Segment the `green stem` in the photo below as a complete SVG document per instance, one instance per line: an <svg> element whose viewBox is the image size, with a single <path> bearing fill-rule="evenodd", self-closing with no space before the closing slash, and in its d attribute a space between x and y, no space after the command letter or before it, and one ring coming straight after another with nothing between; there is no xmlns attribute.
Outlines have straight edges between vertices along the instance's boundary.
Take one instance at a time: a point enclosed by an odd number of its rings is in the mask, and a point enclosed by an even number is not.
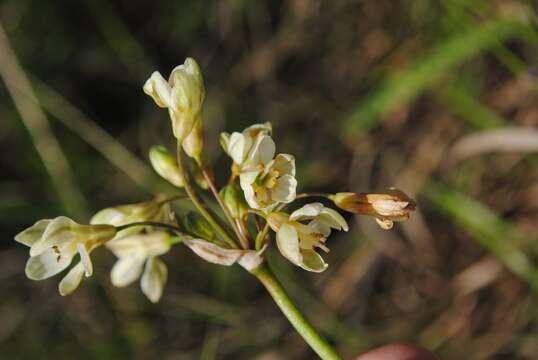
<svg viewBox="0 0 538 360"><path fill-rule="evenodd" d="M210 224L219 234L222 238L230 247L234 248L238 248L238 246L231 236L228 233L218 222L208 210L202 202L196 193L191 183L188 175L184 168L182 160L181 146L178 142L177 149L177 160L178 168L183 178L184 182L184 187L187 194L197 209L200 213Z"/></svg>
<svg viewBox="0 0 538 360"><path fill-rule="evenodd" d="M180 232L179 233L191 235L182 229L173 225L158 222L150 221L139 221L141 222L136 222L130 223L116 227L117 232L121 231L128 228L136 226L151 226L163 228L176 232Z"/></svg>
<svg viewBox="0 0 538 360"><path fill-rule="evenodd" d="M343 360L320 334L312 326L299 311L290 299L281 285L266 265L262 264L259 268L252 270L252 274L258 278L262 283L286 317L296 330L303 338L306 342L316 353L322 360Z"/></svg>
<svg viewBox="0 0 538 360"><path fill-rule="evenodd" d="M260 250L262 248L264 240L265 239L270 228L268 223L266 223L262 231L259 232L256 237L255 242L255 248L256 250Z"/></svg>
<svg viewBox="0 0 538 360"><path fill-rule="evenodd" d="M316 192L310 192L308 193L301 193L296 195L295 199L300 199L310 197L321 197L325 198L330 199L330 193Z"/></svg>
<svg viewBox="0 0 538 360"><path fill-rule="evenodd" d="M244 249L248 249L249 245L248 239L246 237L240 230L230 212L227 206L225 205L213 180L199 159L195 159L198 166L204 177L207 182L210 189L217 202L221 208L227 220L230 224L241 244Z"/></svg>

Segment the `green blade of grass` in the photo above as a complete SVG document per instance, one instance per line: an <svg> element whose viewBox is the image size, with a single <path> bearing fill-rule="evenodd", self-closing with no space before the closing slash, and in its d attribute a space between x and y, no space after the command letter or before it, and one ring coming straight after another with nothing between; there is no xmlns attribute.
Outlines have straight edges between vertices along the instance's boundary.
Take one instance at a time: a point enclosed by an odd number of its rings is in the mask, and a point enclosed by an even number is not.
<svg viewBox="0 0 538 360"><path fill-rule="evenodd" d="M396 76L391 76L380 89L358 105L344 120L343 133L347 135L364 131L375 125L381 118L414 98L427 88L435 84L446 71L455 66L482 52L497 46L501 42L518 35L522 35L528 32L529 25L509 19L500 19L477 26L471 30L460 33L432 48L430 52L421 59L404 70Z"/></svg>
<svg viewBox="0 0 538 360"><path fill-rule="evenodd" d="M29 134L32 142L50 178L60 200L67 214L77 217L84 217L87 213L87 203L78 187L69 162L51 128L48 120L36 96L27 76L10 44L9 37L0 23L0 76L5 84L8 91L20 116L22 122Z"/></svg>
<svg viewBox="0 0 538 360"><path fill-rule="evenodd" d="M439 95L439 100L449 106L449 109L461 116L468 124L477 129L486 129L505 126L507 125L507 121L501 116L476 100L462 89L455 87L449 87Z"/></svg>
<svg viewBox="0 0 538 360"><path fill-rule="evenodd" d="M533 265L524 251L517 247L514 243L519 241L526 236L508 222L502 219L487 207L463 194L440 184L429 182L422 192L442 214L443 213L455 223L469 233L478 243L495 256L512 272L528 283L534 292L538 292L538 269Z"/></svg>

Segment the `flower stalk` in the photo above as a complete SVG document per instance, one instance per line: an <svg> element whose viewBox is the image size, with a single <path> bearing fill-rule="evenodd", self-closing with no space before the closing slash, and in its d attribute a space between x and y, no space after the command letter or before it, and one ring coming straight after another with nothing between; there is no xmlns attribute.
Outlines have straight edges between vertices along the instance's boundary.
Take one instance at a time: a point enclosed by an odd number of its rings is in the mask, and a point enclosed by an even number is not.
<svg viewBox="0 0 538 360"><path fill-rule="evenodd" d="M305 341L322 360L343 360L331 346L315 329L306 319L297 308L273 274L269 268L264 264L250 272L264 285L264 286L280 309L292 325Z"/></svg>
<svg viewBox="0 0 538 360"><path fill-rule="evenodd" d="M178 141L177 150L177 158L178 168L183 178L184 182L184 187L187 194L197 209L200 213L211 225L219 234L222 238L230 247L234 248L238 248L237 244L234 240L222 226L218 222L205 206L205 205L196 193L191 183L188 175L183 165L182 156L181 150L182 151L181 145Z"/></svg>

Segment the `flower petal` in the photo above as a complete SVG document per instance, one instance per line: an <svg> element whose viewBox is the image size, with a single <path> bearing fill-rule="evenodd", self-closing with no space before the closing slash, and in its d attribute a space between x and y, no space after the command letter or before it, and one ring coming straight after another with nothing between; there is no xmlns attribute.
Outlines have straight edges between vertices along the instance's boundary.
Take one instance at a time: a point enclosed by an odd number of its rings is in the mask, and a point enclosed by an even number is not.
<svg viewBox="0 0 538 360"><path fill-rule="evenodd" d="M286 223L283 223L280 228L276 235L276 240L277 246L282 255L290 261L296 265L301 266L302 262L302 256L300 252L299 243L299 239L298 234L296 230L293 226Z"/></svg>
<svg viewBox="0 0 538 360"><path fill-rule="evenodd" d="M64 256L60 257L51 247L38 255L28 259L25 270L26 275L29 279L36 280L42 280L54 276L68 267L72 260L72 256Z"/></svg>
<svg viewBox="0 0 538 360"><path fill-rule="evenodd" d="M289 175L284 175L277 179L277 185L272 190L271 197L273 201L278 202L288 203L294 200L296 196L297 180L293 176Z"/></svg>
<svg viewBox="0 0 538 360"><path fill-rule="evenodd" d="M287 174L293 176L295 176L296 169L295 164L295 159L293 155L287 154L278 154L273 161L272 166L273 168L277 170L282 174Z"/></svg>
<svg viewBox="0 0 538 360"><path fill-rule="evenodd" d="M143 87L143 91L152 98L159 107L164 108L172 106L171 92L172 92L170 85L168 83L162 76L159 72L155 71L146 82Z"/></svg>
<svg viewBox="0 0 538 360"><path fill-rule="evenodd" d="M246 137L242 133L235 132L230 135L228 146L228 155L232 158L233 162L241 166L245 160L247 153L249 149L252 145L252 141Z"/></svg>
<svg viewBox="0 0 538 360"><path fill-rule="evenodd" d="M59 284L59 291L62 296L65 296L73 292L79 285L83 277L85 270L85 268L81 261L75 266L73 267L61 281Z"/></svg>
<svg viewBox="0 0 538 360"><path fill-rule="evenodd" d="M154 303L158 302L162 295L164 286L167 280L167 268L163 261L155 257L150 257L147 262L145 268L144 272L141 278L141 287L142 291L150 301Z"/></svg>
<svg viewBox="0 0 538 360"><path fill-rule="evenodd" d="M88 252L83 244L79 243L78 245L77 243L77 250L80 256L80 259L83 266L85 270L86 277L92 276L93 272L93 266Z"/></svg>
<svg viewBox="0 0 538 360"><path fill-rule="evenodd" d="M340 213L335 210L330 208L324 207L321 212L319 220L323 221L325 223L334 229L348 231L349 228L347 223Z"/></svg>
<svg viewBox="0 0 538 360"><path fill-rule="evenodd" d="M393 228L394 223L392 220L388 219L383 219L375 218L376 221L381 228L385 230L389 230Z"/></svg>
<svg viewBox="0 0 538 360"><path fill-rule="evenodd" d="M20 243L30 247L35 243L41 239L44 232L47 226L51 221L49 218L44 220L40 220L30 227L21 232L15 236L15 240Z"/></svg>
<svg viewBox="0 0 538 360"><path fill-rule="evenodd" d="M318 216L324 208L323 204L317 202L307 204L291 213L290 218L291 221L299 221L304 220L311 219Z"/></svg>
<svg viewBox="0 0 538 360"><path fill-rule="evenodd" d="M266 165L273 159L276 150L276 146L273 140L270 136L266 135L261 135L256 138L256 140L249 153L248 160L251 163L256 166L259 164Z"/></svg>
<svg viewBox="0 0 538 360"><path fill-rule="evenodd" d="M313 250L302 250L301 252L303 260L302 264L300 266L304 269L311 272L318 272L316 273L322 272L327 269L328 265L318 253Z"/></svg>
<svg viewBox="0 0 538 360"><path fill-rule="evenodd" d="M136 234L114 239L114 240L107 242L105 246L111 250L118 258L128 257L144 257L161 255L169 251L170 247L170 236L168 233L161 231L154 231L147 234Z"/></svg>
<svg viewBox="0 0 538 360"><path fill-rule="evenodd" d="M77 225L74 221L64 216L60 216L50 221L45 230L41 239L33 244L30 250L30 256L37 256L49 248L72 240L76 237L71 230L71 227Z"/></svg>
<svg viewBox="0 0 538 360"><path fill-rule="evenodd" d="M114 265L111 272L111 281L114 286L119 287L124 287L129 285L139 278L141 273L144 262L146 258L144 257L128 257L124 258L120 258Z"/></svg>

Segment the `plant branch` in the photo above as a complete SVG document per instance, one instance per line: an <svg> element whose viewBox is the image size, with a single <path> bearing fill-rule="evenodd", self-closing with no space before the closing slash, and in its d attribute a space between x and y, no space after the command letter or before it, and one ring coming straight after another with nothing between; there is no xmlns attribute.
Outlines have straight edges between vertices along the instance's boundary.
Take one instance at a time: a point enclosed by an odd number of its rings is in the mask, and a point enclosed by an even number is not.
<svg viewBox="0 0 538 360"><path fill-rule="evenodd" d="M320 334L312 326L303 316L289 297L278 281L274 276L269 268L264 263L261 266L253 270L252 273L262 283L286 317L296 330L316 353L322 360L343 360Z"/></svg>
<svg viewBox="0 0 538 360"><path fill-rule="evenodd" d="M300 199L310 197L321 197L329 199L330 193L316 192L310 192L306 193L300 193L296 195L295 199Z"/></svg>
<svg viewBox="0 0 538 360"><path fill-rule="evenodd" d="M184 182L184 187L187 194L197 209L200 213L210 224L219 234L228 245L233 248L238 248L238 246L231 236L228 233L209 211L206 206L198 196L195 191L191 183L188 175L184 168L182 158L181 145L178 141L177 148L177 162L179 170L183 178Z"/></svg>
<svg viewBox="0 0 538 360"><path fill-rule="evenodd" d="M214 182L212 178L208 172L199 159L195 159L198 166L203 175L206 180L211 191L217 202L221 208L227 220L230 224L237 237L240 241L243 248L247 250L249 246L249 242L247 238L244 233L242 233L233 217L230 212L228 208L224 203Z"/></svg>

